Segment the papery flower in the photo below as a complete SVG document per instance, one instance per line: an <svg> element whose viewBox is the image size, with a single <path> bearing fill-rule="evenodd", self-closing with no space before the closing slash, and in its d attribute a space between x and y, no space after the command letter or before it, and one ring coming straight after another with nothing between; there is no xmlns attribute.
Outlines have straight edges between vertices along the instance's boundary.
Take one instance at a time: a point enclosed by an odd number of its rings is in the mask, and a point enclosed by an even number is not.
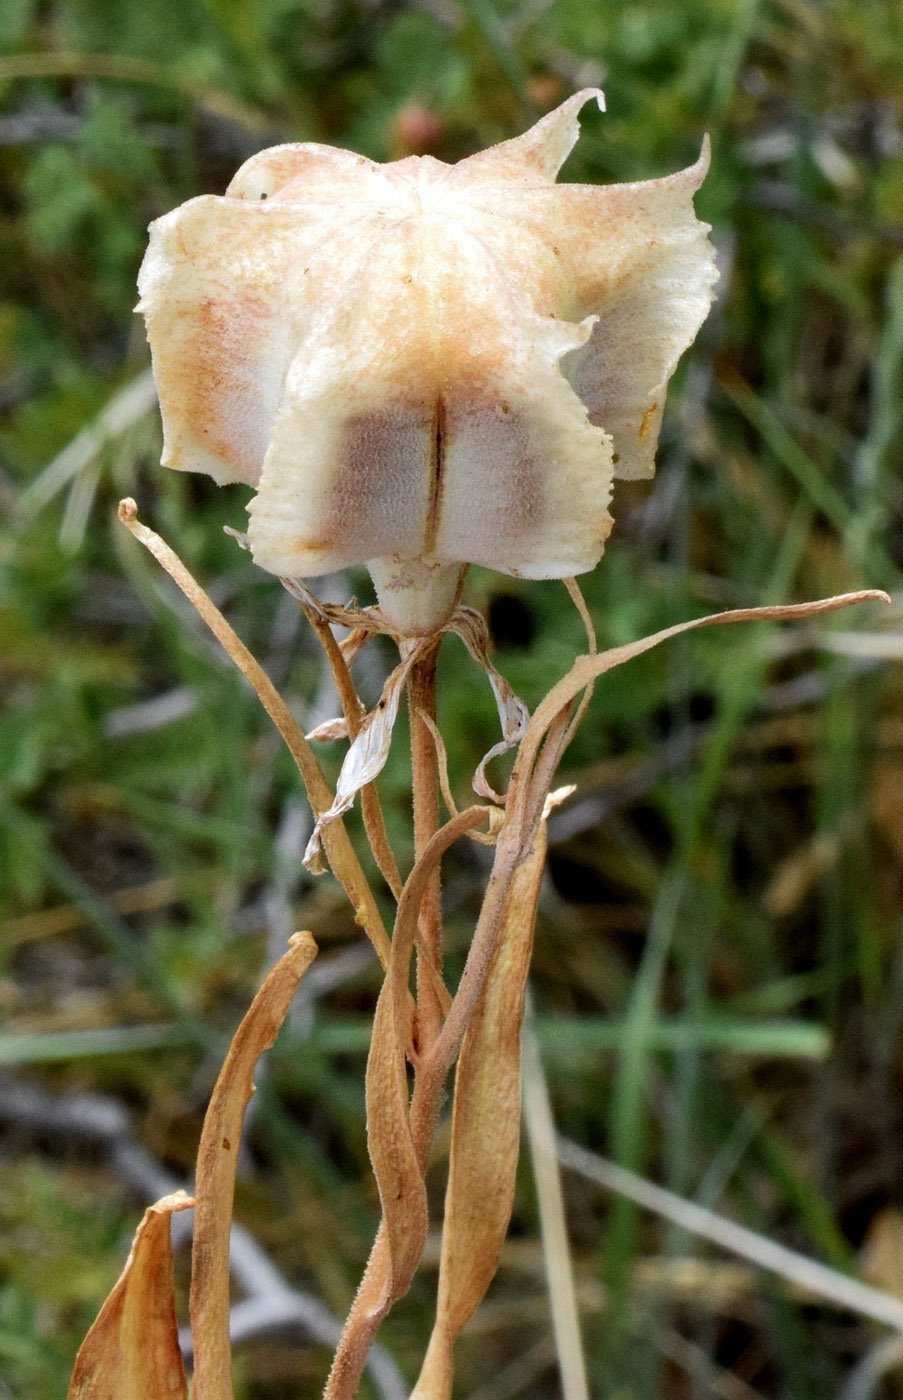
<svg viewBox="0 0 903 1400"><path fill-rule="evenodd" d="M139 282L163 416L165 465L255 487L248 534L257 564L281 576L306 577L361 563L369 566L388 622L402 633L427 632L447 620L467 563L529 578L569 577L595 567L609 532L611 479L651 477L667 380L707 314L716 273L707 226L696 219L691 201L707 170L707 148L693 167L663 179L605 187L554 183L558 170L577 140L579 109L600 91L578 92L524 134L450 166L427 155L384 164L316 143L279 146L250 158L221 197L201 195L154 223Z"/></svg>

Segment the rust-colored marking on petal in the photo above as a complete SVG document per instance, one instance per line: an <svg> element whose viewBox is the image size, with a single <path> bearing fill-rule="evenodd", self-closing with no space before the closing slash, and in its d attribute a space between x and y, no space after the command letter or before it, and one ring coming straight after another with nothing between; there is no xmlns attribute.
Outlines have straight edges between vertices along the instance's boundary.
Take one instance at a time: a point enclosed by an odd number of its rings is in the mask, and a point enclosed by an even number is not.
<svg viewBox="0 0 903 1400"><path fill-rule="evenodd" d="M640 423L638 433L640 439L645 440L653 430L658 412L658 403L653 403L643 414Z"/></svg>
<svg viewBox="0 0 903 1400"><path fill-rule="evenodd" d="M423 553L434 555L442 509L444 474L444 455L447 432L445 407L441 394L437 399L434 411L434 421L431 433L432 459L430 464L431 488L424 534Z"/></svg>
<svg viewBox="0 0 903 1400"><path fill-rule="evenodd" d="M266 418L248 413L246 400L235 391L240 390L250 398L260 397L255 382L259 361L259 348L271 332L272 310L264 296L246 293L229 299L206 298L197 309L194 333L184 353L195 369L182 386L183 410L188 428L212 454L232 464L251 483L258 478L268 442L270 425Z"/></svg>

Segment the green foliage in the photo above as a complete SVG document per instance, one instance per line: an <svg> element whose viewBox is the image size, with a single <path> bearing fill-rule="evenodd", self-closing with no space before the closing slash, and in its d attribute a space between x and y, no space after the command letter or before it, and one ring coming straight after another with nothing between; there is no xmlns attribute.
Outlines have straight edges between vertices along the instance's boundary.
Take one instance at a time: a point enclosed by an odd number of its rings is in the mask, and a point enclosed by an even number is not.
<svg viewBox="0 0 903 1400"><path fill-rule="evenodd" d="M265 955L266 896L285 882L297 927L312 927L325 957L357 945L359 933L328 882L311 883L273 843L299 796L294 770L252 697L160 574L114 521L115 500L128 491L206 585L302 716L322 693L320 658L291 603L221 531L244 523L245 494L159 470L159 430L148 412L105 441L70 480L44 476L47 466L147 366L141 333L130 315L147 222L194 194L220 190L249 153L280 140L330 140L381 159L408 154L411 110L428 109L431 153L450 160L517 131L573 88L601 80L609 112L590 113L566 178L603 181L660 175L694 158L708 128L714 165L698 202L723 253L722 298L672 393L654 486L617 488L614 531L600 569L581 581L603 646L721 607L810 597L874 583L899 591L903 361L901 9L896 1L772 4L743 0L431 5L217 0L62 0L51 10L12 0L0 7L3 209L0 226L0 986L2 1070L64 1094L80 1087L117 1094L133 1109L138 1134L169 1168L185 1175L222 1042L251 998ZM903 845L899 665L877 666L881 638L834 655L769 628L689 637L605 678L565 764L581 820L554 839L535 952L534 997L559 1125L590 1147L843 1268L899 1204ZM586 1346L595 1392L614 1400L671 1400L689 1383L672 1344L677 1331L707 1360L699 1394L745 1382L764 1395L836 1393L870 1338L757 1278L721 1288L715 1260L628 1206L567 1180L577 1270L587 1285ZM282 1037L260 1092L240 1210L286 1274L341 1314L354 1289L376 1219L363 1131L362 1052L378 979L371 968L337 987ZM54 1151L27 1156L12 1136L0 1175L0 1382L24 1400L59 1397L79 1339L119 1268L138 1209L111 1167ZM474 570L467 597L495 620L498 666L532 707L586 643L561 584L530 585ZM545 1335L532 1186L524 1168L512 1238L485 1322L461 1342L460 1393L476 1392ZM457 800L498 725L490 689L453 638L442 651L440 713ZM246 1400L314 1392L322 1359L291 1340L269 1339L241 1354ZM454 962L468 941L484 866L467 846L447 860L445 883ZM389 833L404 866L411 856L403 721L383 780ZM429 1329L428 1281L388 1323L385 1340L412 1373ZM701 1283L691 1295L668 1283L663 1259L696 1255ZM524 1380L521 1394L555 1396L558 1381L548 1368ZM873 611L838 623L839 633L884 629ZM375 701L379 676L359 670L361 692ZM324 765L334 775L342 748L323 745ZM364 577L345 584L368 602Z"/></svg>
<svg viewBox="0 0 903 1400"><path fill-rule="evenodd" d="M0 1374L16 1400L36 1400L65 1393L74 1352L96 1312L96 1297L110 1288L120 1270L131 1227L126 1199L112 1199L88 1173L62 1168L52 1169L38 1158L28 1158L0 1169L0 1324Z"/></svg>

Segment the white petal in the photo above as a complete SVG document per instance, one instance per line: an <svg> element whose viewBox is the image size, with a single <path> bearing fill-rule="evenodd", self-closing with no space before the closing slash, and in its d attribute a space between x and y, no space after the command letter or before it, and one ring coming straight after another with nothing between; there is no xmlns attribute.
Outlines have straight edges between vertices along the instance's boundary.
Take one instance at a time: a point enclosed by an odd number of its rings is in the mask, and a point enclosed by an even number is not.
<svg viewBox="0 0 903 1400"><path fill-rule="evenodd" d="M289 143L264 150L249 158L234 175L226 191L226 198L255 201L263 199L305 203L324 203L330 204L367 201L376 202L386 198L389 186L385 167L353 152L315 143Z"/></svg>
<svg viewBox="0 0 903 1400"><path fill-rule="evenodd" d="M665 179L605 187L566 184L545 189L534 185L520 190L515 201L502 187L480 186L469 191L473 204L506 225L510 233L525 229L554 252L570 282L573 300L563 313L574 319L592 314L598 318L588 345L565 358L563 370L589 411L590 420L613 437L617 477L651 477L666 386L680 355L692 342L710 306L716 273L707 226L696 219L691 200L709 164L707 146L696 165Z"/></svg>
<svg viewBox="0 0 903 1400"><path fill-rule="evenodd" d="M592 324L572 326L537 315L475 232L437 212L399 223L362 253L341 300L302 343L287 377L283 407L274 426L249 531L257 561L274 572L303 576L386 555L484 564L502 571L543 578L585 570L597 562L610 525L607 509L611 475L611 448L606 435L589 424L585 409L557 367L562 354L586 342Z"/></svg>
<svg viewBox="0 0 903 1400"><path fill-rule="evenodd" d="M379 233L349 257L342 295L333 298L298 346L286 379L284 403L274 424L258 494L250 504L250 536L256 560L272 572L301 576L323 573L385 554L419 555L425 535L435 453L436 379L430 332L428 286L419 255L417 223L411 220Z"/></svg>
<svg viewBox="0 0 903 1400"><path fill-rule="evenodd" d="M537 122L521 136L505 141L467 158L454 167L454 181L493 181L542 179L552 182L579 138L580 128L577 118L581 108L594 98L600 111L605 111L604 94L598 89L589 88L579 91Z"/></svg>
<svg viewBox="0 0 903 1400"><path fill-rule="evenodd" d="M443 388L441 504L432 548L440 559L460 559L524 577L555 577L586 571L597 563L610 528L611 444L605 433L591 426L585 409L560 370L561 356L587 341L592 322L574 325L537 314L487 253L486 243L461 232L456 241L457 255L445 263L444 290L455 319L448 329L446 359L449 369ZM453 277L463 286L454 301Z"/></svg>
<svg viewBox="0 0 903 1400"><path fill-rule="evenodd" d="M249 535L256 561L273 572L299 577L372 560L387 588L417 591L434 573L453 600L458 566L472 562L530 578L568 575L594 567L609 529L608 501L614 465L621 476L651 475L665 387L678 357L694 337L711 299L714 255L691 205L707 160L669 179L605 188L554 184L554 177L577 138L580 107L602 93L586 89L520 136L451 167L425 156L381 166L348 152L311 144L276 147L246 161L222 199L202 196L155 224L140 279L164 421L165 464L255 486Z"/></svg>
<svg viewBox="0 0 903 1400"><path fill-rule="evenodd" d="M348 262L354 262L371 221L382 230L412 201L377 165L351 153L318 146L282 146L253 157L234 177L231 197L200 196L152 224L149 247L139 275L140 309L146 317L164 426L164 464L178 469L206 471L220 482L258 482L289 363L323 307L341 296ZM262 202L258 196L273 189L275 198Z"/></svg>

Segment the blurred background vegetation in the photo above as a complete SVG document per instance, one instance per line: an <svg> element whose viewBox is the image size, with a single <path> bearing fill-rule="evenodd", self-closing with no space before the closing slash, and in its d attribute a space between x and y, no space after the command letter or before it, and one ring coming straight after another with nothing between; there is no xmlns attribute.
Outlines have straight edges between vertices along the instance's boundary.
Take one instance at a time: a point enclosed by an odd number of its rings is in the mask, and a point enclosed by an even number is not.
<svg viewBox="0 0 903 1400"><path fill-rule="evenodd" d="M241 0L6 0L0 11L0 679L0 1396L44 1400L64 1394L76 1346L120 1268L143 1202L134 1172L86 1126L120 1106L118 1137L180 1180L189 1176L203 1109L227 1041L273 953L293 926L313 929L325 971L276 1046L261 1084L239 1183L237 1212L289 1282L342 1316L358 1281L378 1215L365 1150L362 1068L378 974L329 878L313 883L299 867L306 819L293 768L253 698L165 580L114 520L126 492L178 549L304 717L330 711L321 664L294 605L221 531L244 523L243 493L159 470L160 437L142 329L131 314L147 222L198 192L220 192L244 157L279 140L326 140L384 160L424 150L449 160L519 131L579 85L602 84L609 114L588 111L566 178L605 182L663 174L694 160L704 130L713 135L714 166L698 203L721 251L721 297L672 393L654 485L618 487L609 553L584 586L604 645L722 606L798 600L870 584L896 591L894 609L865 608L818 629L727 629L682 641L606 678L566 764L578 792L557 816L537 935L533 995L558 1124L579 1142L802 1251L903 1295L903 684L900 597L903 424L903 12L897 0ZM565 1182L593 1392L610 1400L840 1396L873 1354L881 1332L726 1258L569 1174ZM488 1301L460 1344L459 1394L477 1400L558 1395L532 1181L524 1161L510 1242ZM477 575L469 598L489 611L499 665L531 706L583 644L562 588ZM238 1350L236 1387L243 1400L317 1395L329 1354L297 1332L261 1333ZM459 793L496 729L486 682L447 642L440 711ZM430 1325L435 1257L384 1329L386 1347L413 1379ZM484 867L466 848L449 858L445 890L454 960L468 938ZM385 781L390 831L406 851L406 757L401 733ZM372 700L386 651L359 678ZM891 1375L856 1394L901 1395ZM364 577L329 585L365 598Z"/></svg>

